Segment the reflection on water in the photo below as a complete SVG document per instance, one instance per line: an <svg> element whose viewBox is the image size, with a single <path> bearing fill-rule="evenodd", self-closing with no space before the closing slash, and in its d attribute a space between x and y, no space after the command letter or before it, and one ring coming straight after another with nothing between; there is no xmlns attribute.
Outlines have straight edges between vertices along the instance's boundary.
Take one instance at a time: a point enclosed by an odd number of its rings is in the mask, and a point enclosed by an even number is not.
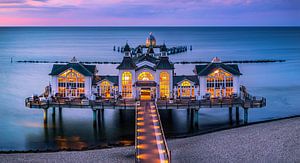
<svg viewBox="0 0 300 163"><path fill-rule="evenodd" d="M123 146L134 145L135 125L135 114L134 110L111 110L109 109L105 110L103 114L98 114L96 127L93 127L91 115L89 120L79 121L75 118L70 118L69 112L70 113L80 112L85 115L90 114L92 115L92 110L88 109L63 109L62 113L56 112L55 117L52 113L48 115L48 124L40 123L25 122L26 126L39 127L43 128L43 131L34 135L28 135L26 142L26 149L43 150L79 150L101 148L112 146ZM222 111L223 113L219 115L212 115L208 113L202 113L200 109L198 116L199 117L198 122L194 119L191 111L183 109L175 110L160 110L160 113L164 129L167 137L174 137L183 136L219 128L230 127L236 123L231 124L228 115L223 114L229 110L223 107ZM49 109L50 112L53 109Z"/></svg>

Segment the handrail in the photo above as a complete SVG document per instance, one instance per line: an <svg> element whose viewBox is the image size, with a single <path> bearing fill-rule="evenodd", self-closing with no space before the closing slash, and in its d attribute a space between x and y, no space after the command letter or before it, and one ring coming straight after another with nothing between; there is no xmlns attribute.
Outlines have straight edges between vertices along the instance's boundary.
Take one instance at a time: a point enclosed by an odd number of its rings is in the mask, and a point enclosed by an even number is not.
<svg viewBox="0 0 300 163"><path fill-rule="evenodd" d="M162 135L164 146L166 147L168 162L170 163L171 161L170 155L170 151L167 145L164 132L161 121L160 116L157 105L158 104L154 103L156 108L156 110L160 124L160 128L162 133Z"/></svg>
<svg viewBox="0 0 300 163"><path fill-rule="evenodd" d="M135 106L135 159L137 163L139 159L138 160L138 156L137 158L136 155L137 157L139 153L138 152L137 147L136 149L137 145L137 140L138 142L137 136L137 132L138 134L137 129L137 123L138 119L137 121L137 115L138 111L137 106Z"/></svg>

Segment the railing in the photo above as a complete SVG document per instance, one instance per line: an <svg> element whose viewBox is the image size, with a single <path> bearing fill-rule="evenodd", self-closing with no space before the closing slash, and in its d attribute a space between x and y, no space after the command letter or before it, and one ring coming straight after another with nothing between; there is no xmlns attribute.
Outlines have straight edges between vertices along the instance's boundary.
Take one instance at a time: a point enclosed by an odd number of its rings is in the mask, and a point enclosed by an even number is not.
<svg viewBox="0 0 300 163"><path fill-rule="evenodd" d="M162 122L160 118L160 116L156 102L155 104L154 102L156 110L158 118L160 125L160 127L162 135L164 145L166 149L166 152L168 160L169 163L171 162L171 151L170 151L166 142L167 142L165 138L164 130L162 126Z"/></svg>

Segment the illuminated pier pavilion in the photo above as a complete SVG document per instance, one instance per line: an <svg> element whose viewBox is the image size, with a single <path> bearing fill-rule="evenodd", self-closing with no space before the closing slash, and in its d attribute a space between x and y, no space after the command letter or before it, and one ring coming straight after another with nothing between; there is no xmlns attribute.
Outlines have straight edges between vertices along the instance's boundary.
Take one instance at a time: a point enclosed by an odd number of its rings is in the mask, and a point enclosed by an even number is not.
<svg viewBox="0 0 300 163"><path fill-rule="evenodd" d="M198 112L200 108L228 108L229 112L229 120L232 124L232 109L236 107L236 123L240 123L239 107L244 108L244 122L248 123L248 108L260 108L266 106L266 99L262 97L255 97L250 95L247 91L245 87L240 85L239 78L242 75L237 64L224 64L218 57L213 58L211 62L207 64L196 65L193 71L195 75L185 75L177 76L174 72L174 64L170 61L167 53L168 49L165 44L157 45L154 37L151 33L145 45L140 45L136 48L130 48L127 42L124 48L124 56L122 61L117 67L118 71L118 75L101 75L101 70L97 70L96 65L89 65L79 62L75 57L67 64L54 64L52 70L49 75L51 76L51 85L47 86L45 92L40 96L36 96L30 97L25 100L25 105L30 108L44 109L44 123L47 124L47 116L48 108L53 108L53 114L55 117L55 108L59 108L59 114L63 108L91 108L93 114L94 126L96 126L97 115L104 115L103 109L136 109L136 161L146 161L150 159L154 159L158 161L170 161L170 152L168 149L160 119L158 109L183 109L192 110L188 113L192 115L192 123L198 125ZM152 144L155 139L156 145ZM97 122L101 121L99 117Z"/></svg>

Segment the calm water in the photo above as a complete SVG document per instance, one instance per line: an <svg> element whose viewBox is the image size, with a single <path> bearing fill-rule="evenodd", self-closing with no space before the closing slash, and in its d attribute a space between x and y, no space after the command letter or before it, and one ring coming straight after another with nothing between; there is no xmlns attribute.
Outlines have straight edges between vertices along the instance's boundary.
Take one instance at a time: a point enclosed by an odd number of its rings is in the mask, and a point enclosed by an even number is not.
<svg viewBox="0 0 300 163"><path fill-rule="evenodd" d="M94 130L92 124L92 111L88 109L64 109L62 117L57 116L54 120L49 113L49 128L43 128L43 111L24 108L24 99L34 93L40 93L49 82L48 74L51 70L52 64L26 64L10 63L11 56L15 60L52 60L69 61L74 55L82 61L121 61L122 54L112 51L112 47L124 45L127 40L132 47L144 42L149 32L153 32L159 44L165 42L167 46L186 45L193 45L193 51L176 55L170 57L172 61L192 61L199 60L210 61L214 56L218 56L223 60L264 59L287 59L286 63L250 64L243 64L239 65L242 73L241 82L248 87L252 94L267 97L267 107L262 109L250 109L249 114L249 121L254 122L291 116L300 114L299 102L300 94L300 28L108 28L0 28L0 150L31 150L62 149L66 148L79 149L86 147L100 147L108 145L125 145L134 143L134 111L122 111L106 110L104 114L104 121L98 129ZM161 116L167 136L175 136L193 133L204 132L208 130L224 127L228 127L228 113L226 109L202 109L199 113L199 121L198 128L191 127L189 119L185 110L181 110L169 112L162 111ZM98 65L101 74L116 74L115 65ZM193 65L177 65L176 74L192 74ZM243 115L241 110L241 119Z"/></svg>

